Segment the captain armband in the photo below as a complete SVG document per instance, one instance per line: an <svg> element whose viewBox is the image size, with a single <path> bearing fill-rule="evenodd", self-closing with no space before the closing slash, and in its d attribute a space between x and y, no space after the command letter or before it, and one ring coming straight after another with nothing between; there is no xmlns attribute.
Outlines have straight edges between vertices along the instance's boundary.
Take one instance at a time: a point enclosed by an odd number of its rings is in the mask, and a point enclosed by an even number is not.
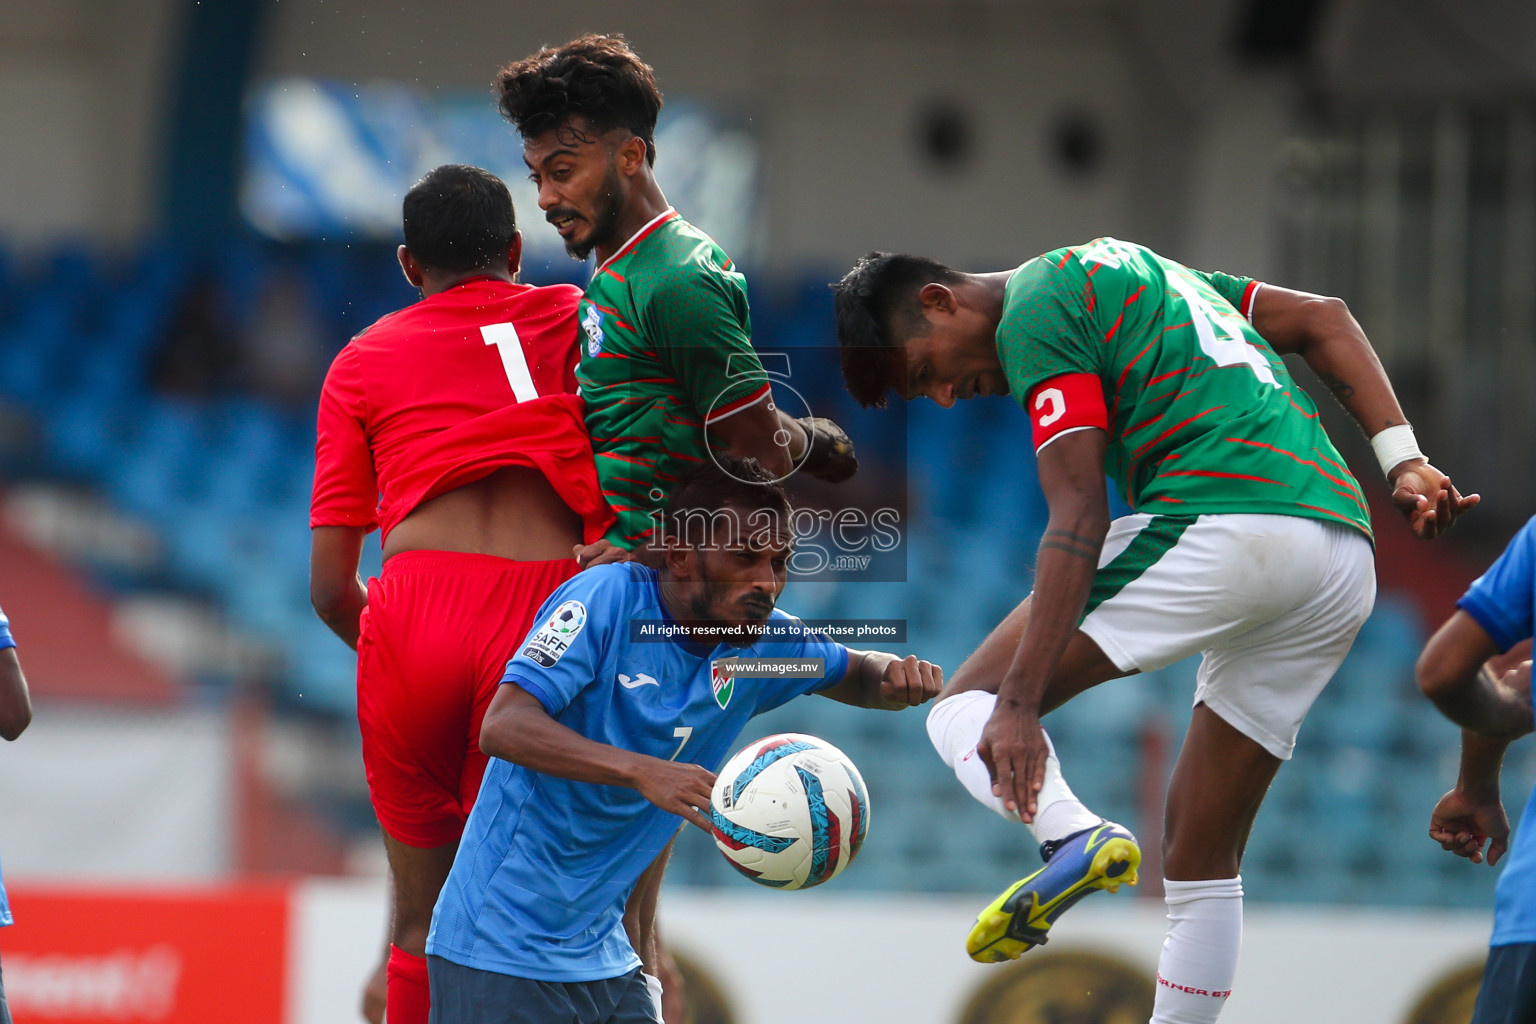
<svg viewBox="0 0 1536 1024"><path fill-rule="evenodd" d="M1034 446L1037 453L1056 438L1079 430L1100 429L1108 432L1109 420L1100 377L1090 373L1069 373L1050 378L1034 386L1028 394L1026 405L1031 421Z"/></svg>

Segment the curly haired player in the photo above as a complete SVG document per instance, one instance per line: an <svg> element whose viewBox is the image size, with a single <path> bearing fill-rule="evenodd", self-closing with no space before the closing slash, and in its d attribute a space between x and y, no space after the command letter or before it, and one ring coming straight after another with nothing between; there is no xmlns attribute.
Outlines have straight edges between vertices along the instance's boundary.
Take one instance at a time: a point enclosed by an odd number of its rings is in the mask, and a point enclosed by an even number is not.
<svg viewBox="0 0 1536 1024"><path fill-rule="evenodd" d="M851 441L830 419L789 417L775 406L768 377L752 345L745 279L722 249L669 206L654 177L656 120L663 101L652 71L620 36L588 35L509 64L497 77L501 110L524 137L524 159L539 190L539 205L575 259L596 255L597 266L581 303L581 321L586 343L578 373L603 492L619 517L602 542L579 554L584 564L616 558L644 543L679 473L723 448L738 457L754 457L778 479L797 469L833 482L849 478L857 468Z"/></svg>

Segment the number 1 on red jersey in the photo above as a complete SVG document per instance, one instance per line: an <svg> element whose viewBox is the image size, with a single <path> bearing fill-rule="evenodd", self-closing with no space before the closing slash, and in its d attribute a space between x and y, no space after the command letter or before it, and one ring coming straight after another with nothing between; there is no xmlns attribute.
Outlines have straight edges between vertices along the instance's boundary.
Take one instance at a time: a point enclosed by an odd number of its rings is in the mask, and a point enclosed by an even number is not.
<svg viewBox="0 0 1536 1024"><path fill-rule="evenodd" d="M479 329L486 344L496 346L506 375L515 397L520 403L540 397L529 370L525 353L513 323L507 322L483 326Z"/></svg>

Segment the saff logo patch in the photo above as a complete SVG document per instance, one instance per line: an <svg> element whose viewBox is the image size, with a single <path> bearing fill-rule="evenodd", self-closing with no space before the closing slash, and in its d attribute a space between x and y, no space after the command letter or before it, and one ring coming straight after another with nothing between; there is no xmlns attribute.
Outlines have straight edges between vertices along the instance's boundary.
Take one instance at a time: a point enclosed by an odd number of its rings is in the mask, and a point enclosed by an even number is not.
<svg viewBox="0 0 1536 1024"><path fill-rule="evenodd" d="M734 681L729 669L721 660L711 661L711 679L712 691L717 703L724 710L727 706L733 693Z"/></svg>
<svg viewBox="0 0 1536 1024"><path fill-rule="evenodd" d="M581 601L570 600L561 604L544 624L531 636L522 652L523 656L546 668L554 667L581 631L587 619L587 611Z"/></svg>
<svg viewBox="0 0 1536 1024"><path fill-rule="evenodd" d="M601 352L604 339L604 334L601 325L603 314L595 305L589 305L587 312L582 321L581 325L588 338L587 349L589 355L595 357Z"/></svg>

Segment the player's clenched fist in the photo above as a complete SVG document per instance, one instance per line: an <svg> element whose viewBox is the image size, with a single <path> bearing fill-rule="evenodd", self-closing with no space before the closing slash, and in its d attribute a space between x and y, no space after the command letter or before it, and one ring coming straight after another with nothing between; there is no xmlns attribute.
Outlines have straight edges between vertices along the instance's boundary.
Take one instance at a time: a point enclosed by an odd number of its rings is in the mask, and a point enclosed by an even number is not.
<svg viewBox="0 0 1536 1024"><path fill-rule="evenodd" d="M943 675L941 667L933 663L909 656L904 659L894 659L883 670L880 685L880 694L883 701L890 706L918 706L936 697L943 688Z"/></svg>
<svg viewBox="0 0 1536 1024"><path fill-rule="evenodd" d="M806 433L808 450L799 468L811 476L828 482L839 483L851 478L859 467L852 440L842 428L832 420L822 417L803 417L796 421Z"/></svg>
<svg viewBox="0 0 1536 1024"><path fill-rule="evenodd" d="M707 832L712 831L708 810L716 774L696 764L655 759L647 763L636 787L643 797L660 809L679 816Z"/></svg>

